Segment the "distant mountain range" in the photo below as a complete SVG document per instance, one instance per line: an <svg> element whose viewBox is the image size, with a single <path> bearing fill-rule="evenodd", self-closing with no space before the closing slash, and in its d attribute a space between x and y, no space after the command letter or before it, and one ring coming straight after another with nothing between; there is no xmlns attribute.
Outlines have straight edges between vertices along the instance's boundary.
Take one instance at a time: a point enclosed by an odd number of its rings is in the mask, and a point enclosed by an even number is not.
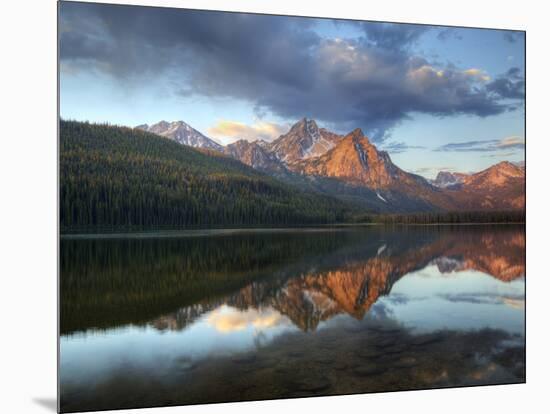
<svg viewBox="0 0 550 414"><path fill-rule="evenodd" d="M291 127L289 131L272 142L240 140L226 146L222 146L194 129L183 121L171 122L162 121L151 126L141 125L136 128L169 138L181 144L220 152L251 167L309 191L314 191L342 199L373 211L382 212L405 212L455 210L516 210L525 208L525 166L504 161L480 172L471 174L441 171L434 181L405 171L394 164L387 152L378 150L359 128L346 135L340 135L319 127L314 120L303 118Z"/></svg>

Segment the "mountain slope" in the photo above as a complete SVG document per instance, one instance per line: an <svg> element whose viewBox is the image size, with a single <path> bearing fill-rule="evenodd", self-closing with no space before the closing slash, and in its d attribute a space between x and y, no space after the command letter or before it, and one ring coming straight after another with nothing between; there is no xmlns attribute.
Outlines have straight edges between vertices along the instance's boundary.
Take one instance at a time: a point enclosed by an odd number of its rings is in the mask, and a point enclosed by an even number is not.
<svg viewBox="0 0 550 414"><path fill-rule="evenodd" d="M162 121L150 126L146 124L137 126L136 128L169 138L181 144L197 148L202 148L220 151L224 150L222 146L199 132L183 121L175 121L173 122Z"/></svg>
<svg viewBox="0 0 550 414"><path fill-rule="evenodd" d="M460 184L450 187L446 190L446 194L452 197L454 203L462 209L495 209L508 210L525 209L525 168L518 166L506 161L503 161L480 172L468 175L464 175Z"/></svg>
<svg viewBox="0 0 550 414"><path fill-rule="evenodd" d="M256 225L279 225L333 222L343 220L350 210L344 203L335 199L302 191L278 181L222 154L210 155L140 130L68 121L60 121L60 211L62 228L85 226L199 226Z"/></svg>
<svg viewBox="0 0 550 414"><path fill-rule="evenodd" d="M387 152L378 150L358 128L345 136L336 134L318 126L314 120L303 118L291 127L289 132L270 143L259 140L252 142L240 140L224 147L204 136L182 121L170 123L163 121L151 126L145 125L136 127L171 139L181 144L209 151L221 152L261 172L265 173L303 190L337 198L373 212L392 213L468 210L513 210L524 209L525 201L524 179L525 168L511 163L501 163L477 174L469 174L441 171L435 180L428 180L420 176L406 172L395 165Z"/></svg>
<svg viewBox="0 0 550 414"><path fill-rule="evenodd" d="M437 175L435 179L431 181L432 184L440 188L447 188L451 186L457 185L462 183L467 174L459 173L444 171L440 171Z"/></svg>
<svg viewBox="0 0 550 414"><path fill-rule="evenodd" d="M240 140L228 145L224 149L224 153L231 157L236 159L249 166L255 169L262 171L274 173L278 173L286 171L284 164L272 153L267 150L265 146L261 144L257 141L251 142L244 140Z"/></svg>
<svg viewBox="0 0 550 414"><path fill-rule="evenodd" d="M302 161L292 166L293 170L306 175L335 178L359 189L370 189L382 203L383 211L429 211L444 208L451 208L450 202L442 192L431 185L423 177L403 171L393 163L387 152L377 150L359 128L346 135L333 149L318 158Z"/></svg>

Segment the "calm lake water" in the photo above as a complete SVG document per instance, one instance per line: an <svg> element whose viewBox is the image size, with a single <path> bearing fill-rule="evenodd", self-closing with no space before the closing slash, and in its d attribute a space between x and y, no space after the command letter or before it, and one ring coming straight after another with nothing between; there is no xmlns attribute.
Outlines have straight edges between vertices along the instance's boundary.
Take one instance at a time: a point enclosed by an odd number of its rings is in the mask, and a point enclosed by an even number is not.
<svg viewBox="0 0 550 414"><path fill-rule="evenodd" d="M61 312L60 371L61 410L66 411L92 410L418 389L485 384L519 383L525 381L525 241L524 226L427 226L388 228L379 227L273 231L170 233L141 236L61 238Z"/></svg>

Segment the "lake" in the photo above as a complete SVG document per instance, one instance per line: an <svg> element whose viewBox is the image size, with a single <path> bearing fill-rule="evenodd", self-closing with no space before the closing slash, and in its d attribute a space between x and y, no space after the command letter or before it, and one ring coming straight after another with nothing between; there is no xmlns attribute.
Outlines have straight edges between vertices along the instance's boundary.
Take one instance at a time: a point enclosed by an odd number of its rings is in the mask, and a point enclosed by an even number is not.
<svg viewBox="0 0 550 414"><path fill-rule="evenodd" d="M519 225L466 225L462 226L355 227L261 231L164 232L141 235L78 236L62 237L60 251L60 395L62 412L327 395L525 382L525 228Z"/></svg>

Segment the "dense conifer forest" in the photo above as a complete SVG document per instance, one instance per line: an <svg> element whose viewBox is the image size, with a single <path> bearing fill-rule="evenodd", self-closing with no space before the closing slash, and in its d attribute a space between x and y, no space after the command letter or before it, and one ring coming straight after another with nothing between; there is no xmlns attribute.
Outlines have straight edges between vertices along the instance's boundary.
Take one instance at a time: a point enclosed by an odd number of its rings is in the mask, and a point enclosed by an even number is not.
<svg viewBox="0 0 550 414"><path fill-rule="evenodd" d="M187 227L316 224L342 222L354 211L344 203L333 198L300 190L254 170L237 161L216 153L197 150L147 132L129 128L62 120L60 124L60 220L62 231L72 229L122 227L127 226L149 228L164 226Z"/></svg>

